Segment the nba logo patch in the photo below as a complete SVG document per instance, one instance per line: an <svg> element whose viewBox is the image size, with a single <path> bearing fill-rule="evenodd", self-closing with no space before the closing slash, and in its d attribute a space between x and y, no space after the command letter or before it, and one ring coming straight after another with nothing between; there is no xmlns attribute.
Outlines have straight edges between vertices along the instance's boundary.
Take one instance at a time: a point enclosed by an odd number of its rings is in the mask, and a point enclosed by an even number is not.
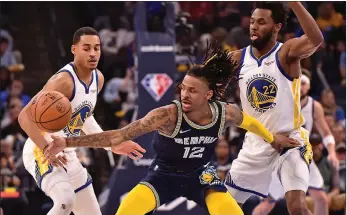
<svg viewBox="0 0 347 215"><path fill-rule="evenodd" d="M142 85L153 98L154 100L158 102L163 96L173 83L172 79L166 74L164 73L149 73L151 74L147 74L142 80L141 83Z"/></svg>

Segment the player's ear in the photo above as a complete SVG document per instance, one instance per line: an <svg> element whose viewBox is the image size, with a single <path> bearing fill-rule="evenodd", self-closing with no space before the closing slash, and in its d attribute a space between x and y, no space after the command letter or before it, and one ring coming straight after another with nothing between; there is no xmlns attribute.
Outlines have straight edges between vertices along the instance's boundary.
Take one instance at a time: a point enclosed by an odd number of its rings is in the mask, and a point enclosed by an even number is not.
<svg viewBox="0 0 347 215"><path fill-rule="evenodd" d="M211 99L213 95L213 91L211 90L208 91L206 96L207 100L210 100Z"/></svg>
<svg viewBox="0 0 347 215"><path fill-rule="evenodd" d="M74 56L75 54L75 47L76 49L75 45L72 45L71 47L71 51Z"/></svg>
<svg viewBox="0 0 347 215"><path fill-rule="evenodd" d="M275 30L277 34L281 29L282 27L282 24L280 23L276 24L275 25Z"/></svg>

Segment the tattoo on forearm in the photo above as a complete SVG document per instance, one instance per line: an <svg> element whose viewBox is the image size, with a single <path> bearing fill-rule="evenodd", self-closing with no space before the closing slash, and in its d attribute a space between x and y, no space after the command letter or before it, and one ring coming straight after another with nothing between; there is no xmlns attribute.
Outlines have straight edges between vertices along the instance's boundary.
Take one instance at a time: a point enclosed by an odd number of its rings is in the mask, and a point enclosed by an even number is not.
<svg viewBox="0 0 347 215"><path fill-rule="evenodd" d="M170 120L169 118L170 112L168 109L164 108L159 108L147 116L140 120L136 121L121 129L122 133L123 136L125 140L129 140L147 133L159 128L161 125L165 124Z"/></svg>
<svg viewBox="0 0 347 215"><path fill-rule="evenodd" d="M84 147L101 148L113 146L118 145L125 141L130 140L147 133L157 129L162 124L169 120L170 111L165 108L160 108L153 111L145 117L130 124L121 129L114 130L102 132L103 133L94 134L83 136L67 138L66 142L68 147Z"/></svg>
<svg viewBox="0 0 347 215"><path fill-rule="evenodd" d="M235 105L231 105L228 107L230 107L228 112L227 121L226 120L227 125L233 125L240 126L243 120L243 115L239 107Z"/></svg>
<svg viewBox="0 0 347 215"><path fill-rule="evenodd" d="M110 131L106 131L106 132L82 136L75 137L71 137L66 139L67 147L88 147L99 148L110 147L111 145L111 136Z"/></svg>

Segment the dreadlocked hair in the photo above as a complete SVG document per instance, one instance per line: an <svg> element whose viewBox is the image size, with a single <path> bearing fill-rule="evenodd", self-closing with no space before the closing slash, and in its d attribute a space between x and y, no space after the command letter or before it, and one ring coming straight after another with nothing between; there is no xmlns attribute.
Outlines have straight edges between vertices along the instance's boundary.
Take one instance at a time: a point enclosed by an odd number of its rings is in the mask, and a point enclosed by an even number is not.
<svg viewBox="0 0 347 215"><path fill-rule="evenodd" d="M213 101L217 100L222 101L226 101L226 95L232 88L231 83L239 80L236 72L239 68L236 61L232 60L233 54L227 50L223 50L222 46L217 42L211 42L208 46L202 65L195 65L189 70L187 74L201 79L207 82L209 89L213 91L213 95L211 99Z"/></svg>

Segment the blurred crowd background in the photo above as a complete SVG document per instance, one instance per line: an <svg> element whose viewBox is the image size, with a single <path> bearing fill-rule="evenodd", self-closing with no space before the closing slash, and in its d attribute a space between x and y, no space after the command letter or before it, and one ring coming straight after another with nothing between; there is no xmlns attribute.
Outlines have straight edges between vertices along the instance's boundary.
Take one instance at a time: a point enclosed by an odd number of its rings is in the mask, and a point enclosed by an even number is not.
<svg viewBox="0 0 347 215"><path fill-rule="evenodd" d="M70 48L74 31L83 26L92 26L99 32L102 43L102 54L99 66L105 77L105 85L99 96L95 117L104 130L121 128L131 122L137 98L135 87L134 73L135 47L134 16L136 2L0 2L0 54L1 58L0 77L0 110L1 132L0 173L1 207L6 211L5 215L42 214L52 205L51 200L38 189L33 179L25 169L21 158L23 146L27 136L17 122L19 112L41 88L51 75L73 59ZM336 140L336 152L340 162L339 169L334 170L332 166L319 165L325 162L327 154L318 133L314 130L311 140L313 147L315 161L322 171L327 194L338 189L338 193L345 193L346 189L345 167L346 145L345 127L346 91L346 2L302 2L308 11L312 14L324 35L325 41L315 54L301 62L303 68L310 72L312 77L310 95L323 105L325 113L325 117ZM176 69L175 82L179 82L191 66L191 62L201 63L207 40L219 40L227 50L236 50L249 45L249 25L252 6L250 2L222 2L175 2L176 24ZM112 168L116 168L113 162L117 163L119 157L115 155L110 159L105 150L79 149L78 156L94 179L94 188L97 195L101 193L108 180ZM215 161L220 177L223 178L242 146L244 131L236 128L230 128L225 137L220 139L215 151ZM165 14L163 10L164 2L147 2L147 6L151 27L158 30ZM292 38L301 36L303 32L295 15L291 12L288 22L288 26L280 35L280 41L284 42ZM228 101L240 104L238 91L236 87L234 92ZM285 204L279 203L278 207L281 212L273 212L273 214L286 214ZM340 182L337 187L332 184L333 178L337 176L331 172L336 172ZM244 212L251 215L252 207ZM17 192L7 192L12 189Z"/></svg>

